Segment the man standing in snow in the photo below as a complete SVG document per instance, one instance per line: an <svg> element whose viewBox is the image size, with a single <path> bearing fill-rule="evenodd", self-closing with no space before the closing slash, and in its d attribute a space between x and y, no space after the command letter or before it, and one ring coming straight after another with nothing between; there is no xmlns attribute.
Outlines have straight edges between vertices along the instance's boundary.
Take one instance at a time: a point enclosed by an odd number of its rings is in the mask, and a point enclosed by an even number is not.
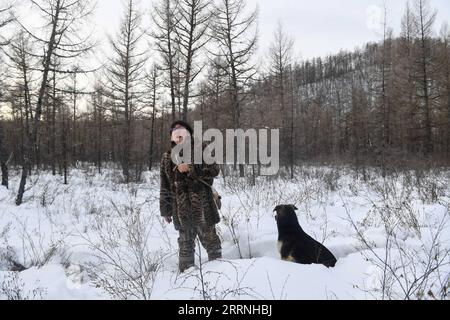
<svg viewBox="0 0 450 320"><path fill-rule="evenodd" d="M178 242L179 246L179 269L181 273L194 265L195 257L195 242L197 235L207 252L210 261L222 258L221 241L217 234L215 225L220 222L220 216L212 192L213 179L219 175L220 169L217 164L209 165L205 163L199 164L189 164L183 163L178 165L172 162L171 151L165 152L161 160L160 173L161 184L160 193L160 209L162 217L169 223L173 222L175 227L179 232ZM190 137L193 145L193 131L190 125L182 121L176 121L170 127L172 149Z"/></svg>

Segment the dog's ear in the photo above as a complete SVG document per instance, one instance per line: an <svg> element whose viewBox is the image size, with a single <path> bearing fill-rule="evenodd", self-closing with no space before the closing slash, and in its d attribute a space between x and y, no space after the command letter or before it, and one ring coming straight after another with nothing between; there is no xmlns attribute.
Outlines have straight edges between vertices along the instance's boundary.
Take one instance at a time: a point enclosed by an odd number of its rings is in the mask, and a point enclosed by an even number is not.
<svg viewBox="0 0 450 320"><path fill-rule="evenodd" d="M295 205L291 205L291 206L294 211L298 210L298 209Z"/></svg>
<svg viewBox="0 0 450 320"><path fill-rule="evenodd" d="M274 212L278 212L279 208L280 210L282 206L280 205L279 205L275 207Z"/></svg>

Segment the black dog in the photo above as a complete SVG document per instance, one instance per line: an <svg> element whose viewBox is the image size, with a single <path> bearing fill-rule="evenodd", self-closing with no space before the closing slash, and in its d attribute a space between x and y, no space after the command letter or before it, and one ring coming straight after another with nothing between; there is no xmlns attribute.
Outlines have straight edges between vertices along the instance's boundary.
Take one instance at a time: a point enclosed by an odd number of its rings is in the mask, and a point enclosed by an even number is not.
<svg viewBox="0 0 450 320"><path fill-rule="evenodd" d="M278 242L280 255L283 260L290 261L302 264L322 264L329 268L330 267L334 267L337 261L333 254L324 246L304 232L299 223L295 210L299 210L293 205L280 205L275 208L277 225L279 234Z"/></svg>

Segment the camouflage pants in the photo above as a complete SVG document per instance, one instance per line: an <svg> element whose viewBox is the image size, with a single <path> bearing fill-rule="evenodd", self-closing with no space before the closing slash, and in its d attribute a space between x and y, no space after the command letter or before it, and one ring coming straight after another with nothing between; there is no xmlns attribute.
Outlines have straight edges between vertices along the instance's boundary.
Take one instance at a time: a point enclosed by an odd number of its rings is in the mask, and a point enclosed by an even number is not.
<svg viewBox="0 0 450 320"><path fill-rule="evenodd" d="M195 262L195 254L196 238L198 237L202 245L207 251L209 261L210 261L222 258L221 241L217 234L215 226L203 226L199 227L193 227L187 230L180 229L179 234L178 242L179 246L179 270L181 272L193 266Z"/></svg>

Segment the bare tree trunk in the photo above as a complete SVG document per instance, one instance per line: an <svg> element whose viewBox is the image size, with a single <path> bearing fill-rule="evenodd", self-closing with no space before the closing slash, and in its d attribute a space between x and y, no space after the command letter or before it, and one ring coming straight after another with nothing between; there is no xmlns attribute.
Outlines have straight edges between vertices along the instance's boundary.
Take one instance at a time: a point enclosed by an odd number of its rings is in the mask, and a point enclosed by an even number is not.
<svg viewBox="0 0 450 320"><path fill-rule="evenodd" d="M442 144L441 153L446 155L448 159L450 155L450 27L448 24L444 24L441 29L440 33L442 45L440 48L440 65L442 69L442 91L444 91L446 95L442 100L445 105L442 108L443 113L446 114L446 118L442 124L446 127L439 130L442 134L441 143Z"/></svg>
<svg viewBox="0 0 450 320"><path fill-rule="evenodd" d="M231 103L233 123L234 130L241 128L241 100L247 84L252 80L255 73L255 68L250 61L256 47L257 39L257 31L252 32L257 20L257 10L251 12L248 16L244 16L245 0L222 0L216 4L215 11L215 22L213 26L212 35L219 45L220 53L216 55L226 61L226 65L223 69L227 74L230 80L229 87L229 91L231 95ZM240 177L245 177L244 164L239 164L239 171Z"/></svg>
<svg viewBox="0 0 450 320"><path fill-rule="evenodd" d="M9 187L8 170L7 161L8 163L8 155L7 150L5 144L5 138L3 126L2 122L0 120L0 164L2 177L2 181L1 185L6 187L7 188Z"/></svg>
<svg viewBox="0 0 450 320"><path fill-rule="evenodd" d="M424 50L422 57L422 63L423 79L422 83L423 95L424 106L425 116L425 143L424 150L426 156L430 155L433 151L432 126L431 121L430 102L429 85L428 74L427 61L427 57L425 53L425 38L422 38L422 50Z"/></svg>
<svg viewBox="0 0 450 320"><path fill-rule="evenodd" d="M293 180L294 172L294 152L293 148L294 138L294 90L292 68L292 54L294 42L289 36L284 33L283 26L280 21L274 34L274 39L270 49L270 55L271 65L270 63L271 73L275 79L274 91L276 91L279 101L280 108L276 110L278 111L277 117L279 120L279 125L282 129L282 142L289 146L286 150L285 156L286 162L286 169L290 164L291 178ZM290 112L287 110L286 95L286 89L288 86L287 79L288 81L287 74L289 71L291 75L291 91L292 95ZM289 112L291 116L291 122L288 124L288 118Z"/></svg>
<svg viewBox="0 0 450 320"><path fill-rule="evenodd" d="M432 62L431 38L432 34L432 27L436 16L436 12L432 13L429 12L429 8L426 1L422 0L416 0L416 8L418 12L416 17L419 28L420 54L420 68L422 79L419 79L421 85L423 105L425 132L425 136L423 149L426 156L430 156L434 149L432 131L432 121L431 112L432 105L430 89L430 65Z"/></svg>
<svg viewBox="0 0 450 320"><path fill-rule="evenodd" d="M184 80L182 96L183 97L182 116L183 120L187 122L188 116L188 111L189 99L191 95L190 86L202 69L195 66L195 59L199 51L208 41L208 39L204 40L209 26L211 15L208 8L212 5L210 0L182 0L178 3L180 7L179 12L180 17L175 29L177 33L181 56L183 59L183 67L178 71L183 74Z"/></svg>
<svg viewBox="0 0 450 320"><path fill-rule="evenodd" d="M450 156L450 66L448 66L447 69L447 113L447 156Z"/></svg>
<svg viewBox="0 0 450 320"><path fill-rule="evenodd" d="M156 107L156 86L157 88L156 79L156 75L154 75L153 80L153 84L152 82L153 87L152 108L151 129L150 135L150 140L149 161L149 170L151 171L153 167L154 155L154 135L155 127Z"/></svg>
<svg viewBox="0 0 450 320"><path fill-rule="evenodd" d="M154 139L155 123L156 111L154 106L152 111L151 128L150 146L149 155L149 170L151 171L153 167L154 155Z"/></svg>
<svg viewBox="0 0 450 320"><path fill-rule="evenodd" d="M190 81L192 69L192 58L193 60L192 45L190 41L188 48L187 52L185 76L186 77L184 85L183 96L183 108L182 117L183 121L187 122L188 120L188 106L190 93L189 88ZM190 40L192 39L192 32L191 30L190 36Z"/></svg>
<svg viewBox="0 0 450 320"><path fill-rule="evenodd" d="M116 134L116 129L117 124L115 120L112 121L113 128L114 129L110 130L110 143L111 161L115 164L118 159L116 152L116 141L117 143Z"/></svg>
<svg viewBox="0 0 450 320"><path fill-rule="evenodd" d="M19 186L18 195L16 199L16 205L19 206L21 205L23 200L23 196L25 192L25 187L27 179L30 166L30 161L28 157L30 153L30 152L26 143L24 149L24 157L23 161L22 172Z"/></svg>
<svg viewBox="0 0 450 320"><path fill-rule="evenodd" d="M103 159L102 157L103 145L102 141L103 133L103 115L101 112L99 116L98 127L98 131L97 144L98 142L97 149L97 159L98 171L101 175L102 169L102 163Z"/></svg>
<svg viewBox="0 0 450 320"><path fill-rule="evenodd" d="M234 59L230 59L231 69L232 92L233 119L233 126L234 130L241 128L240 121L240 110L239 91L238 82L236 72ZM245 177L245 169L244 164L239 164L239 175L241 178ZM234 142L235 148L235 155L237 155L237 139L236 137ZM230 46L230 56L233 56L232 48Z"/></svg>
<svg viewBox="0 0 450 320"><path fill-rule="evenodd" d="M162 149L162 153L166 152L166 142L165 144L166 139L165 139L167 135L166 135L164 123L165 123L165 109L166 108L162 107L161 115L160 134L160 145Z"/></svg>
<svg viewBox="0 0 450 320"><path fill-rule="evenodd" d="M291 172L290 177L292 181L295 177L295 145L294 147L295 122L294 117L295 119L295 98L294 75L292 71L292 67L290 68L291 86L291 96L292 94L291 101L291 126L290 139L291 137L290 146L290 158Z"/></svg>
<svg viewBox="0 0 450 320"><path fill-rule="evenodd" d="M54 71L53 73L53 77L52 108L52 115L51 136L51 163L52 173L54 177L56 174L56 141L57 137L56 128L56 110L57 106L56 93L56 75Z"/></svg>
<svg viewBox="0 0 450 320"><path fill-rule="evenodd" d="M102 142L103 132L103 122L102 120L103 116L102 111L104 107L103 104L103 92L101 88L97 88L94 97L94 121L96 125L97 131L96 129L95 146L95 152L96 156L95 159L97 169L99 174L101 174L102 164L102 152L103 146Z"/></svg>
<svg viewBox="0 0 450 320"><path fill-rule="evenodd" d="M168 85L170 93L171 111L171 117L172 121L176 121L176 98L177 96L176 91L177 84L175 72L176 66L177 51L175 45L174 35L176 30L175 29L178 22L176 17L176 13L178 1L170 0L161 0L153 7L154 13L152 20L155 25L154 32L152 32L152 37L155 37L157 49L159 51L162 57L164 66L169 76L169 83Z"/></svg>
<svg viewBox="0 0 450 320"><path fill-rule="evenodd" d="M67 127L66 120L67 116L64 111L64 106L61 106L62 126L62 156L63 168L64 184L67 185L68 183L68 153L69 151L67 145Z"/></svg>
<svg viewBox="0 0 450 320"><path fill-rule="evenodd" d="M450 157L450 65L447 66L446 76L447 82L446 80L447 94L447 130L446 149L447 157Z"/></svg>

